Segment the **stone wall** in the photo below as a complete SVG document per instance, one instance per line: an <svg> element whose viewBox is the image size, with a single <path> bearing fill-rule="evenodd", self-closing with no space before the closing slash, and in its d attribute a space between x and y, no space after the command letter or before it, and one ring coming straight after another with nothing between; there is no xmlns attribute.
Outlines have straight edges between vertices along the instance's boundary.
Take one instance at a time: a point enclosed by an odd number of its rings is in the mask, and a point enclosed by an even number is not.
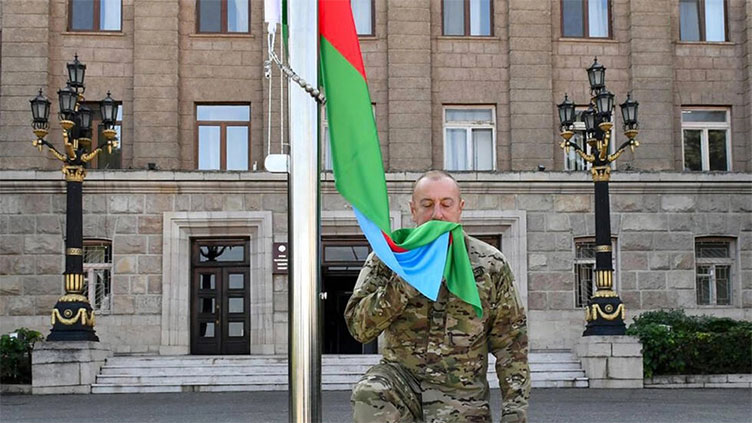
<svg viewBox="0 0 752 423"><path fill-rule="evenodd" d="M705 313L752 320L752 179L746 174L615 173L611 182L612 232L617 241L616 289L626 304L628 320L643 311L659 308L683 308L690 314ZM175 328L165 304L187 307L173 282L164 280L166 255L173 264L173 252L167 253L164 244L171 229L164 224L166 213L227 217L235 213L269 213L272 222L262 243L287 241L287 197L284 176L265 173L137 172L91 172L84 184L84 237L113 240L113 305L111 313L97 315L97 335L119 353L157 353L173 343L184 329ZM525 172L490 175L470 173L457 174L467 203L465 214L468 233L501 233L506 253L524 273L516 275L527 302L533 348L571 348L584 329L584 313L574 305L574 238L594 235L592 183L584 173ZM49 333L49 312L62 291L65 198L62 177L55 171L0 171L0 334L24 326ZM732 237L736 248L736 267L733 271L733 306L720 307L696 306L694 238L707 235ZM268 298L258 311L258 339L266 353L284 354L287 350L288 284L286 276L269 276L268 294L260 291L258 298ZM359 235L348 204L335 192L330 174L325 174L322 183L322 232L332 235ZM388 173L391 209L402 225L410 226L408 200L415 173ZM525 216L517 236L504 216ZM235 232L218 222L212 230L224 236ZM508 247L515 235L524 240L524 246Z"/></svg>
<svg viewBox="0 0 752 423"><path fill-rule="evenodd" d="M579 105L587 104L590 95L585 70L596 55L607 68L607 85L621 103L629 90L641 104L641 146L633 156L622 156L618 166L644 170L683 170L680 113L682 106L719 106L731 108L732 169L743 172L752 170L752 138L750 134L749 4L743 0L728 0L728 42L713 43L680 42L676 1L612 1L611 39L575 39L562 37L560 1L493 0L493 35L486 37L443 37L441 1L376 0L374 35L360 38L386 168L396 172L442 168L444 160L443 108L447 105L488 105L496 107L496 166L499 171L527 171L542 165L549 169L564 169L564 154L558 147L558 123L555 106L566 92ZM195 104L231 102L251 104L251 163L262 164L266 153L268 86L262 75L266 39L262 19L264 2L251 2L251 34L197 34L195 2L123 0L123 31L114 33L67 32L67 0L7 2L2 13L2 67L0 77L0 169L56 168L57 164L21 142L30 140L28 101L40 86L50 95L65 84L65 64L76 52L87 67L87 100L100 100L110 88L114 97L123 101L123 166L142 169L154 162L160 169L196 169ZM276 142L279 125L277 72L272 90L272 134ZM60 143L60 131L53 130L48 139ZM616 129L622 121L617 110ZM53 100L52 117L58 106ZM280 150L275 141L272 152Z"/></svg>

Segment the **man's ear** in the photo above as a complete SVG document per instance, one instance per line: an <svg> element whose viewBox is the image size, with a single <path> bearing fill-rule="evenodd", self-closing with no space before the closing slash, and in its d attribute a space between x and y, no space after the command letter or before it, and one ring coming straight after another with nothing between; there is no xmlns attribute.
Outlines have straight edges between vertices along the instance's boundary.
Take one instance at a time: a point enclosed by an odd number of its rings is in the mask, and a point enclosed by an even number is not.
<svg viewBox="0 0 752 423"><path fill-rule="evenodd" d="M412 199L409 201L409 205L412 219L414 223L418 223L416 221L416 212L414 203Z"/></svg>

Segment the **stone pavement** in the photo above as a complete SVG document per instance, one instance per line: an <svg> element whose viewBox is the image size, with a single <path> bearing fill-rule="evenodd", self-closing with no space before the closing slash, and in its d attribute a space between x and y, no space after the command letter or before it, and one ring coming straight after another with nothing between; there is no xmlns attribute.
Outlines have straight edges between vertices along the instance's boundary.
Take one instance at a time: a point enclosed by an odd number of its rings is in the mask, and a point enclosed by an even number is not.
<svg viewBox="0 0 752 423"><path fill-rule="evenodd" d="M170 422L181 423L207 422L216 423L236 423L240 422L265 423L288 422L288 392L202 393L154 394L68 395L33 396L29 395L0 395L0 423L22 423L79 423L83 422L126 423ZM709 423L752 422L752 389L534 389L532 393L529 418L530 423L542 422L561 423L601 422L616 423ZM323 422L328 423L342 423L350 421L349 391L327 391L322 393ZM498 423L499 390L492 390L492 406Z"/></svg>

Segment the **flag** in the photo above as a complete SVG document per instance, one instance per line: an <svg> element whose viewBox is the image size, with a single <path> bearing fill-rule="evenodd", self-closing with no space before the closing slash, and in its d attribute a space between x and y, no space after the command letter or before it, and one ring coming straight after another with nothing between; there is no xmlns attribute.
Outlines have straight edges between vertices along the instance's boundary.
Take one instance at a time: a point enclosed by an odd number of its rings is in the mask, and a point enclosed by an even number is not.
<svg viewBox="0 0 752 423"><path fill-rule="evenodd" d="M436 301L443 276L449 291L474 307L478 316L483 315L480 300L464 241L461 225L452 222L430 221L411 229L391 230L386 184L378 137L360 49L349 0L319 0L319 21L321 77L327 98L327 111L335 185L338 191L352 206L359 224L375 253L388 267L428 298Z"/></svg>

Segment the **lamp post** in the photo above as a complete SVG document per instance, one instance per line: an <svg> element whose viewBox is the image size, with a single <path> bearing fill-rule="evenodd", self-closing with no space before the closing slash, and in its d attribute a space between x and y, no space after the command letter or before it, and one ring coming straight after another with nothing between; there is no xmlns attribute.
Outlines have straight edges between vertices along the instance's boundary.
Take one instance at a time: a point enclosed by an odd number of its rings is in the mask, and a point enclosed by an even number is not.
<svg viewBox="0 0 752 423"><path fill-rule="evenodd" d="M67 64L69 78L65 88L58 91L59 109L59 123L62 128L65 154L58 151L52 144L45 140L49 126L50 101L43 95L41 89L36 97L30 100L33 119L32 126L36 139L31 143L41 151L46 146L54 157L63 162L62 172L65 176L67 187L65 271L64 276L65 294L57 302L52 311L51 319L52 329L47 341L99 341L94 330L95 319L93 310L84 291L82 209L82 183L86 175L86 164L106 149L110 154L118 145L114 128L118 105L110 96L110 92L100 105L105 141L92 150L91 135L92 111L83 105L85 88L84 81L86 66L80 62L76 56L73 62Z"/></svg>
<svg viewBox="0 0 752 423"><path fill-rule="evenodd" d="M613 288L612 250L610 227L609 182L612 163L629 147L632 151L640 144L635 138L638 133L637 111L639 104L628 95L626 101L620 105L623 119L623 129L627 140L619 146L613 154L608 154L611 141L612 115L614 108L614 95L605 88L605 68L596 59L587 71L591 89L591 99L588 109L580 113L580 118L585 127L585 140L590 147L591 153L570 139L574 136L575 105L566 94L563 102L557 105L561 124L562 148L568 153L571 147L582 159L591 164L591 171L595 187L595 213L596 263L594 279L597 289L585 308L587 325L583 335L625 335L625 307Z"/></svg>

